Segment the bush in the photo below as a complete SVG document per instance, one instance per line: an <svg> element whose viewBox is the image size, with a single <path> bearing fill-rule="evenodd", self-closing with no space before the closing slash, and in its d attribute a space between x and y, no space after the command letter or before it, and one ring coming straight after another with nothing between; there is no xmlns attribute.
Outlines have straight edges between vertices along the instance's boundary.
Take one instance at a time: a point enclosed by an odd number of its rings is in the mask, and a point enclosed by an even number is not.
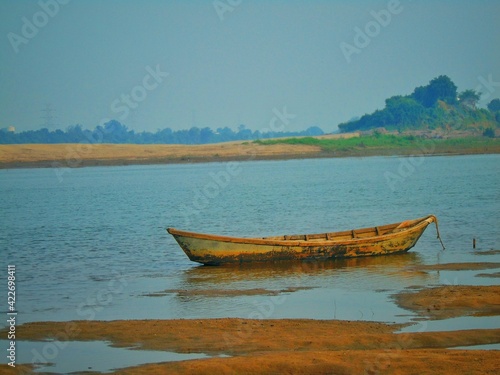
<svg viewBox="0 0 500 375"><path fill-rule="evenodd" d="M491 138L495 138L495 132L493 128L488 128L483 131L483 136Z"/></svg>

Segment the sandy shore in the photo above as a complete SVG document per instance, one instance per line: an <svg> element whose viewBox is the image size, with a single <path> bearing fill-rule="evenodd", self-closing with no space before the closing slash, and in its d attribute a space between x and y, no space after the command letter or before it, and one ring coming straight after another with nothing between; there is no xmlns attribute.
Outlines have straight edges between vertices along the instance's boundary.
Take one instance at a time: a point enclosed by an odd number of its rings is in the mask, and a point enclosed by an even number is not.
<svg viewBox="0 0 500 375"><path fill-rule="evenodd" d="M206 353L214 358L142 365L117 371L113 374L282 374L431 374L455 373L460 368L460 373L475 374L497 374L500 369L497 351L451 349L455 347L500 343L500 329L477 329L437 332L397 333L404 325L357 321L317 320L297 319L262 320L223 318L224 319L101 321L46 322L27 323L18 327L19 340L45 340L110 341L115 346L186 353ZM480 314L499 315L499 286L444 286L416 291L405 291L396 296L397 303L408 309L430 315L434 318ZM20 374L31 371L30 367L18 367L13 370L2 364L0 373ZM436 300L447 310L448 314L437 316L427 309L436 307Z"/></svg>
<svg viewBox="0 0 500 375"><path fill-rule="evenodd" d="M262 145L246 142L230 142L226 143L203 145L132 145L110 144L56 144L50 145L44 144L0 145L0 168L41 167L77 167L107 165L155 164L184 163L196 162L239 161L267 159L278 159L320 157L324 154L319 147L306 145L287 145L283 144L269 145Z"/></svg>
<svg viewBox="0 0 500 375"><path fill-rule="evenodd" d="M420 155L423 151L418 146L407 148L371 148L361 147L345 150L332 151L328 152L316 145L284 144L263 145L248 141L237 141L216 144L194 145L146 145L124 144L36 144L0 145L0 168L53 167L59 168L114 165L187 163L260 160L317 158L326 157L352 157L398 155ZM485 148L455 146L451 148L447 147L438 147L427 155L446 155L469 154L500 153L500 146ZM328 139L341 137L345 138L349 135L324 135L316 138Z"/></svg>

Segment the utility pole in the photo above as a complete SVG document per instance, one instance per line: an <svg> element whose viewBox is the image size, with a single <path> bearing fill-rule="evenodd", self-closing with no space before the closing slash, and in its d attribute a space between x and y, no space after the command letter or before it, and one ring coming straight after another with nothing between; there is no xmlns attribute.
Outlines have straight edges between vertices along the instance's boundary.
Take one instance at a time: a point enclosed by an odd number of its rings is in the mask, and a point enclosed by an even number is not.
<svg viewBox="0 0 500 375"><path fill-rule="evenodd" d="M44 114L40 117L44 120L43 127L48 128L46 129L54 128L58 125L54 123L54 119L58 118L53 115L54 114L52 113L56 111L52 108L51 104L46 104L45 108L40 111Z"/></svg>

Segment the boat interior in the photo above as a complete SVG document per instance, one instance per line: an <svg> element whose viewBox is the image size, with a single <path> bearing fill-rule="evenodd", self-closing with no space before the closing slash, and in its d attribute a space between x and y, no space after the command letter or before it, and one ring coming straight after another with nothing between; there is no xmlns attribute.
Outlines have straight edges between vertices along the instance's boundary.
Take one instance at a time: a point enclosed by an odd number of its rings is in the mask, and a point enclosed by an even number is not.
<svg viewBox="0 0 500 375"><path fill-rule="evenodd" d="M314 241L347 240L361 238L367 238L380 236L401 231L415 222L413 220L405 222L367 228L357 229L344 231L315 234L289 235L263 237L263 239L274 240L281 240Z"/></svg>

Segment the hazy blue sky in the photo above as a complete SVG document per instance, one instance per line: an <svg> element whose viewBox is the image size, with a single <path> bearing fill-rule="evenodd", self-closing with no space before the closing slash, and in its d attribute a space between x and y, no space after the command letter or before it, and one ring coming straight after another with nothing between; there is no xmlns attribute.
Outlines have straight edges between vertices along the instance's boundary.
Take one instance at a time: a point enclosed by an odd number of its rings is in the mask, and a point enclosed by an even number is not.
<svg viewBox="0 0 500 375"><path fill-rule="evenodd" d="M454 81L460 91L470 88L484 92L483 105L500 95L500 1L404 1L264 1L254 0L161 1L71 0L11 1L1 0L0 5L0 128L14 125L18 131L42 128L45 105L52 105L56 129L79 123L90 130L106 119L117 119L132 129L154 131L160 128L184 129L193 126L217 128L226 126L235 128L241 123L254 130L269 128L270 123L279 112L286 120L274 126L285 125L286 130L301 130L316 124L326 131L334 131L339 123L383 107L385 98L398 94L409 94L415 86L424 85L439 75L446 74ZM372 36L360 36L359 30Z"/></svg>

